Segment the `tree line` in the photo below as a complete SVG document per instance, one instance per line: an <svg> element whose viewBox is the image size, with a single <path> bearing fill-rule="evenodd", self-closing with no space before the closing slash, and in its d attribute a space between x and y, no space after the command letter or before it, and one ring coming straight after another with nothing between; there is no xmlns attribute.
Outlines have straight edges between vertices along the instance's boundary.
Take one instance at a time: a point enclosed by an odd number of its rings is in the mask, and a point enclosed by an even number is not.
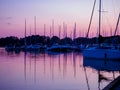
<svg viewBox="0 0 120 90"><path fill-rule="evenodd" d="M68 44L70 45L74 45L89 44L94 44L98 43L98 38L94 37L95 38L90 38L80 37L73 39L69 37L67 37L60 39L59 37L55 36L51 37L51 38L48 36L32 35L33 36L28 36L25 38L20 38L13 36L6 37L4 38L0 38L0 47L4 47L9 45L14 46L23 46L25 41L26 41L27 45L33 45L37 44L42 45L51 46L55 44L64 45ZM101 37L100 39L100 43L115 44L120 44L120 36L111 36L109 37Z"/></svg>

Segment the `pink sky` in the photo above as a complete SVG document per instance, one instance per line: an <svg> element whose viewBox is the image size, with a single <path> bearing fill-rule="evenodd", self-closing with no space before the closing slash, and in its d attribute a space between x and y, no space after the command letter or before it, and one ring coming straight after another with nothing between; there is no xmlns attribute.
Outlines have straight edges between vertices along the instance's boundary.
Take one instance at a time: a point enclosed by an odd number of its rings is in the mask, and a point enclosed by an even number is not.
<svg viewBox="0 0 120 90"><path fill-rule="evenodd" d="M26 17L27 23L27 33L29 36L30 30L30 24L31 26L32 34L34 34L34 16L36 16L37 20L37 27L36 25L37 30L37 34L42 35L43 35L44 31L43 30L44 24L46 24L46 34L49 35L50 29L49 29L53 19L54 19L55 27L55 35L58 35L58 27L60 24L62 28L63 23L64 21L67 25L67 32L69 37L70 35L70 33L73 32L75 21L77 24L77 36L84 36L87 30L92 9L94 0L51 0L8 0L1 0L0 3L0 13L1 11L0 18L0 37L13 36L24 37L24 21ZM110 35L110 29L111 27L113 33L114 31L117 20L118 15L120 11L120 0L104 0L102 5L102 9L108 12L102 14L102 29L101 31L103 35ZM98 4L99 0L97 0L97 2L94 16L91 28L92 28L90 32L90 36L96 36L98 24ZM62 31L61 36L63 36L63 30Z"/></svg>

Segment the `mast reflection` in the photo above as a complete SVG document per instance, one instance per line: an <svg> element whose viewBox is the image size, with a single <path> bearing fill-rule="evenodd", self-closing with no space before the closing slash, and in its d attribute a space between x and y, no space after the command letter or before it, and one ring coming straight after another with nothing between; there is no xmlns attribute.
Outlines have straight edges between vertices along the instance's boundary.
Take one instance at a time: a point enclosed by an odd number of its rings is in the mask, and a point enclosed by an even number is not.
<svg viewBox="0 0 120 90"><path fill-rule="evenodd" d="M27 81L26 76L26 57L27 53L25 51L24 53L24 77L25 83Z"/></svg>

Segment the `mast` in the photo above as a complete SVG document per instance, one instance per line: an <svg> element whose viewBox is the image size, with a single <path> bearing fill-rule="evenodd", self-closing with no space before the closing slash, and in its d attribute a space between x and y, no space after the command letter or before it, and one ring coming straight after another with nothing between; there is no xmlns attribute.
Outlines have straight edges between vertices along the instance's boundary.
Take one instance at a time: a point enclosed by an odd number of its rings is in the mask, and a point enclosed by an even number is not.
<svg viewBox="0 0 120 90"><path fill-rule="evenodd" d="M54 20L52 20L52 34L54 37Z"/></svg>
<svg viewBox="0 0 120 90"><path fill-rule="evenodd" d="M65 24L65 32L66 30L65 34L67 38L67 24Z"/></svg>
<svg viewBox="0 0 120 90"><path fill-rule="evenodd" d="M94 2L94 3L91 15L90 22L88 27L88 31L86 37L88 38L89 33L91 26L93 16L96 3L96 0Z"/></svg>
<svg viewBox="0 0 120 90"><path fill-rule="evenodd" d="M25 20L25 37L24 41L25 49L27 44L26 41L26 18Z"/></svg>
<svg viewBox="0 0 120 90"><path fill-rule="evenodd" d="M34 16L34 24L35 36L35 41L34 41L36 45L36 16Z"/></svg>
<svg viewBox="0 0 120 90"><path fill-rule="evenodd" d="M31 43L31 23L30 25L30 45Z"/></svg>
<svg viewBox="0 0 120 90"><path fill-rule="evenodd" d="M120 12L119 14L116 26L114 36L115 36L118 28L120 16Z"/></svg>
<svg viewBox="0 0 120 90"><path fill-rule="evenodd" d="M65 27L65 23L63 21L63 29L64 35L63 33L64 37L63 35L64 39L66 36L65 32L66 33Z"/></svg>
<svg viewBox="0 0 120 90"><path fill-rule="evenodd" d="M35 36L36 34L36 16L34 16L34 24Z"/></svg>
<svg viewBox="0 0 120 90"><path fill-rule="evenodd" d="M59 25L59 38L61 38L61 25Z"/></svg>
<svg viewBox="0 0 120 90"><path fill-rule="evenodd" d="M50 39L51 37L51 25L50 27Z"/></svg>
<svg viewBox="0 0 120 90"><path fill-rule="evenodd" d="M45 35L46 31L46 24L44 24L44 36L47 36Z"/></svg>
<svg viewBox="0 0 120 90"><path fill-rule="evenodd" d="M100 37L101 25L101 1L103 0L99 0L99 35Z"/></svg>
<svg viewBox="0 0 120 90"><path fill-rule="evenodd" d="M74 38L72 36L72 31L70 31L70 38Z"/></svg>
<svg viewBox="0 0 120 90"><path fill-rule="evenodd" d="M75 21L74 31L73 35L73 39L77 38L76 37L76 23Z"/></svg>

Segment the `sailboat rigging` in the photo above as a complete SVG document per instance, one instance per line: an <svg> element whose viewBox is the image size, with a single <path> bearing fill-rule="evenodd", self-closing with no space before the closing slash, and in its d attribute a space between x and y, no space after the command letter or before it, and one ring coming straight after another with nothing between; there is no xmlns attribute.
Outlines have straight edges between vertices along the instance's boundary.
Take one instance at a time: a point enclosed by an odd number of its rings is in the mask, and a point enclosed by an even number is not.
<svg viewBox="0 0 120 90"><path fill-rule="evenodd" d="M120 59L120 50L118 49L114 49L116 48L112 45L113 46L103 44L102 46L101 42L102 43L101 28L101 4L102 0L99 0L99 21L98 36L98 42L97 46L90 47L84 50L83 53L84 58L88 58L103 59ZM120 14L119 15L116 28L115 33L115 35L118 27L119 22Z"/></svg>

